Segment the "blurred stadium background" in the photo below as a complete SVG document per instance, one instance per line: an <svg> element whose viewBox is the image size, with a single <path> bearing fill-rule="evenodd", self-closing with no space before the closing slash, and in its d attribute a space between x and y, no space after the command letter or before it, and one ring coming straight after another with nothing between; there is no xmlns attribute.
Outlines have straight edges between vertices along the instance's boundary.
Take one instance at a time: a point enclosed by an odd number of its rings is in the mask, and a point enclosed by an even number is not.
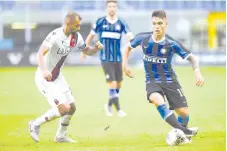
<svg viewBox="0 0 227 151"><path fill-rule="evenodd" d="M221 65L225 65L226 35L226 0L212 1L194 1L190 0L174 1L154 1L142 0L132 1L122 0L118 2L119 10L118 15L128 23L134 35L140 32L149 31L151 30L151 23L150 18L152 10L159 9L163 9L167 11L169 25L168 26L167 33L183 43L190 50L198 54L199 57L202 64ZM97 18L106 15L105 10L106 4L104 0L96 1L87 0L83 1L34 1L30 2L26 1L0 1L0 66L25 66L36 65L35 55L42 41L49 32L62 25L63 18L68 10L73 10L81 14L83 18L83 23L81 27L81 34L85 39L91 29ZM74 53L73 55L69 56L67 62L69 65L84 64L99 65L99 61L98 57L91 57L84 62L78 61L78 54ZM131 63L137 64L137 60L141 59L142 54L138 52L133 54ZM185 64L178 57L174 60L179 64Z"/></svg>
<svg viewBox="0 0 227 151"><path fill-rule="evenodd" d="M27 123L44 112L49 108L47 101L38 91L34 83L34 75L36 68L36 53L42 41L50 31L62 25L63 19L67 11L73 10L81 14L83 18L81 29L82 36L86 38L97 18L107 15L105 9L106 4L104 0L96 1L83 0L79 1L25 1L9 0L0 2L0 126L0 151L97 151L215 151L222 151L226 149L226 85L225 69L226 59L226 0L212 1L185 0L179 1L156 1L140 0L134 1L124 0L118 1L118 15L128 23L134 35L151 30L151 12L156 9L163 9L167 12L168 24L167 33L184 44L189 49L199 57L202 72L205 78L205 85L201 88L196 88L193 72L189 64L176 56L173 62L176 67L175 69L188 100L190 109L190 126L200 126L200 133L191 144L180 147L169 147L165 142L165 137L170 128L160 118L155 108L147 103L144 82L144 74L141 63L142 51L134 51L131 56L130 63L135 73L135 79L124 78L120 99L122 107L129 115L124 118L115 117L110 118L105 116L103 106L108 98L108 92L103 73L100 65L99 54L88 58L83 62L79 60L79 52L74 52L68 56L63 73L70 86L76 99L77 111L72 120L69 130L70 137L79 141L77 145L57 145L52 141L58 125L58 121L54 121L44 125L41 129L41 142L37 144L32 141L28 132ZM122 47L127 42L124 38ZM108 130L103 129L109 126Z"/></svg>

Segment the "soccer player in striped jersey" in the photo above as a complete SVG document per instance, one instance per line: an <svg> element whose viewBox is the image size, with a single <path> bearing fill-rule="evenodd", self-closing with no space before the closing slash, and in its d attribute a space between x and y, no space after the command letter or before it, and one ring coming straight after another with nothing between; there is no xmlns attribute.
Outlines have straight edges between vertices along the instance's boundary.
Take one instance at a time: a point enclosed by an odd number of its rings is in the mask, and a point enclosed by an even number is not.
<svg viewBox="0 0 227 151"><path fill-rule="evenodd" d="M126 116L127 114L120 108L119 101L119 96L121 85L121 83L123 79L122 65L121 44L121 40L123 33L127 36L129 40L132 39L132 34L129 29L128 25L121 19L116 16L117 4L118 3L114 0L108 0L107 3L107 12L108 12L107 16L99 18L88 36L85 42L89 45L95 35L98 34L101 42L104 46L104 47L100 52L100 58L101 62L109 89L109 99L108 103L104 106L106 113L107 116L113 116L112 109L112 105L114 105L118 112L118 116ZM82 53L82 59L84 55Z"/></svg>
<svg viewBox="0 0 227 151"><path fill-rule="evenodd" d="M56 136L54 140L57 142L66 142L71 143L76 142L66 136L66 131L71 119L71 118L76 110L76 108L72 94L70 88L62 74L61 69L63 65L65 60L71 51L81 51L88 55L92 55L103 48L103 45L98 41L93 48L85 44L83 39L79 32L80 29L81 19L80 15L74 12L69 12L65 18L64 26L56 29L51 32L45 39L42 44L39 50L37 55L38 59L38 68L35 75L35 82L37 86L41 93L45 96L52 108L42 115L29 123L30 134L33 140L37 142L39 141L39 129L41 125L45 123L61 116L61 118Z"/></svg>
<svg viewBox="0 0 227 151"><path fill-rule="evenodd" d="M140 45L142 48L144 54L143 59L146 76L146 83L147 99L156 106L158 111L163 119L169 124L173 127L181 130L188 136L194 136L197 132L199 128L187 128L188 123L189 119L189 114L187 102L181 87L179 83L176 75L172 68L172 63L171 63L173 55L176 54L182 58L187 60L191 63L194 70L196 82L196 86L202 86L204 83L204 79L200 72L199 64L197 60L193 54L180 45L172 38L165 34L165 30L167 25L166 14L163 10L159 10L152 13L152 27L153 31L145 33L140 33L133 38L128 46L125 50L123 60L123 69L126 75L133 78L133 75L127 64L129 55L132 49ZM166 105L164 101L164 95L165 95L170 105L170 110ZM178 115L178 121L174 114L171 110L175 110Z"/></svg>

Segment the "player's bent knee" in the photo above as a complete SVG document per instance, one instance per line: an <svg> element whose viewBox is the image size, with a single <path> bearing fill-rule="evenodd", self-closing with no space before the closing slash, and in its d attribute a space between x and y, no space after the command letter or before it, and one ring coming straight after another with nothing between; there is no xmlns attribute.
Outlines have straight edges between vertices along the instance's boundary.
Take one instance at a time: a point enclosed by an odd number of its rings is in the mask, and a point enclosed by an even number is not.
<svg viewBox="0 0 227 151"><path fill-rule="evenodd" d="M152 93L149 97L149 101L155 105L156 106L157 106L164 103L164 99L162 95L156 92L154 93Z"/></svg>
<svg viewBox="0 0 227 151"><path fill-rule="evenodd" d="M73 115L75 113L76 109L75 103L71 103L70 106L70 110L68 114Z"/></svg>
<svg viewBox="0 0 227 151"><path fill-rule="evenodd" d="M112 89L116 89L117 87L117 82L115 81L112 81L108 82L108 87Z"/></svg>
<svg viewBox="0 0 227 151"><path fill-rule="evenodd" d="M65 104L61 104L58 106L58 110L61 116L63 116L69 113L71 107L69 106L71 105Z"/></svg>
<svg viewBox="0 0 227 151"><path fill-rule="evenodd" d="M189 111L187 107L183 107L185 108L178 108L174 110L176 111L178 115L184 116L188 116L189 115Z"/></svg>

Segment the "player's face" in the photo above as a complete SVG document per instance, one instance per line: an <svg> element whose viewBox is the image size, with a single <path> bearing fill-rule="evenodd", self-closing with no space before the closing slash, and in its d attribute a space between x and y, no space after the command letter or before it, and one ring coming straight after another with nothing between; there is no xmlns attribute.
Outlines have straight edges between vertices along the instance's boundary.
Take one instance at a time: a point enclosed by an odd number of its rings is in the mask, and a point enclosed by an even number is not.
<svg viewBox="0 0 227 151"><path fill-rule="evenodd" d="M166 20L166 18L152 17L152 29L154 34L157 35L164 35L167 23Z"/></svg>
<svg viewBox="0 0 227 151"><path fill-rule="evenodd" d="M117 6L117 4L113 2L109 2L107 5L107 9L108 15L113 16L116 14Z"/></svg>
<svg viewBox="0 0 227 151"><path fill-rule="evenodd" d="M69 25L69 31L71 34L75 34L76 32L80 31L80 28L81 22L79 18L77 18L70 24Z"/></svg>

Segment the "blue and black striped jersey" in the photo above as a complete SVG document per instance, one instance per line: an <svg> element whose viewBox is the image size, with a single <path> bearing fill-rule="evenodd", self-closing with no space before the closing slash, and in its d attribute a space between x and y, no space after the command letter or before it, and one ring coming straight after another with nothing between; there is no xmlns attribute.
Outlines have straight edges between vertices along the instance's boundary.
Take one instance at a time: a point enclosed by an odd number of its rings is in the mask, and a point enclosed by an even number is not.
<svg viewBox="0 0 227 151"><path fill-rule="evenodd" d="M99 35L100 41L104 46L103 50L100 51L100 59L101 61L112 62L120 62L122 59L120 43L121 43L121 38L123 33L128 34L126 33L130 32L128 25L122 20L118 18L115 19L117 20L113 23L110 22L107 18L108 17L102 17L97 20L96 23L93 28L93 32Z"/></svg>
<svg viewBox="0 0 227 151"><path fill-rule="evenodd" d="M185 48L180 44L174 40L174 39L167 35L161 40L157 42L152 38L152 32L146 32L144 33L140 33L134 37L135 38L130 41L130 47L133 48L137 47L139 45L142 47L144 55L143 57L144 67L146 75L146 82L153 81L157 82L155 83L160 83L165 82L170 83L178 79L172 67L172 58L174 54L178 54L181 58L185 59L189 56L191 52Z"/></svg>

